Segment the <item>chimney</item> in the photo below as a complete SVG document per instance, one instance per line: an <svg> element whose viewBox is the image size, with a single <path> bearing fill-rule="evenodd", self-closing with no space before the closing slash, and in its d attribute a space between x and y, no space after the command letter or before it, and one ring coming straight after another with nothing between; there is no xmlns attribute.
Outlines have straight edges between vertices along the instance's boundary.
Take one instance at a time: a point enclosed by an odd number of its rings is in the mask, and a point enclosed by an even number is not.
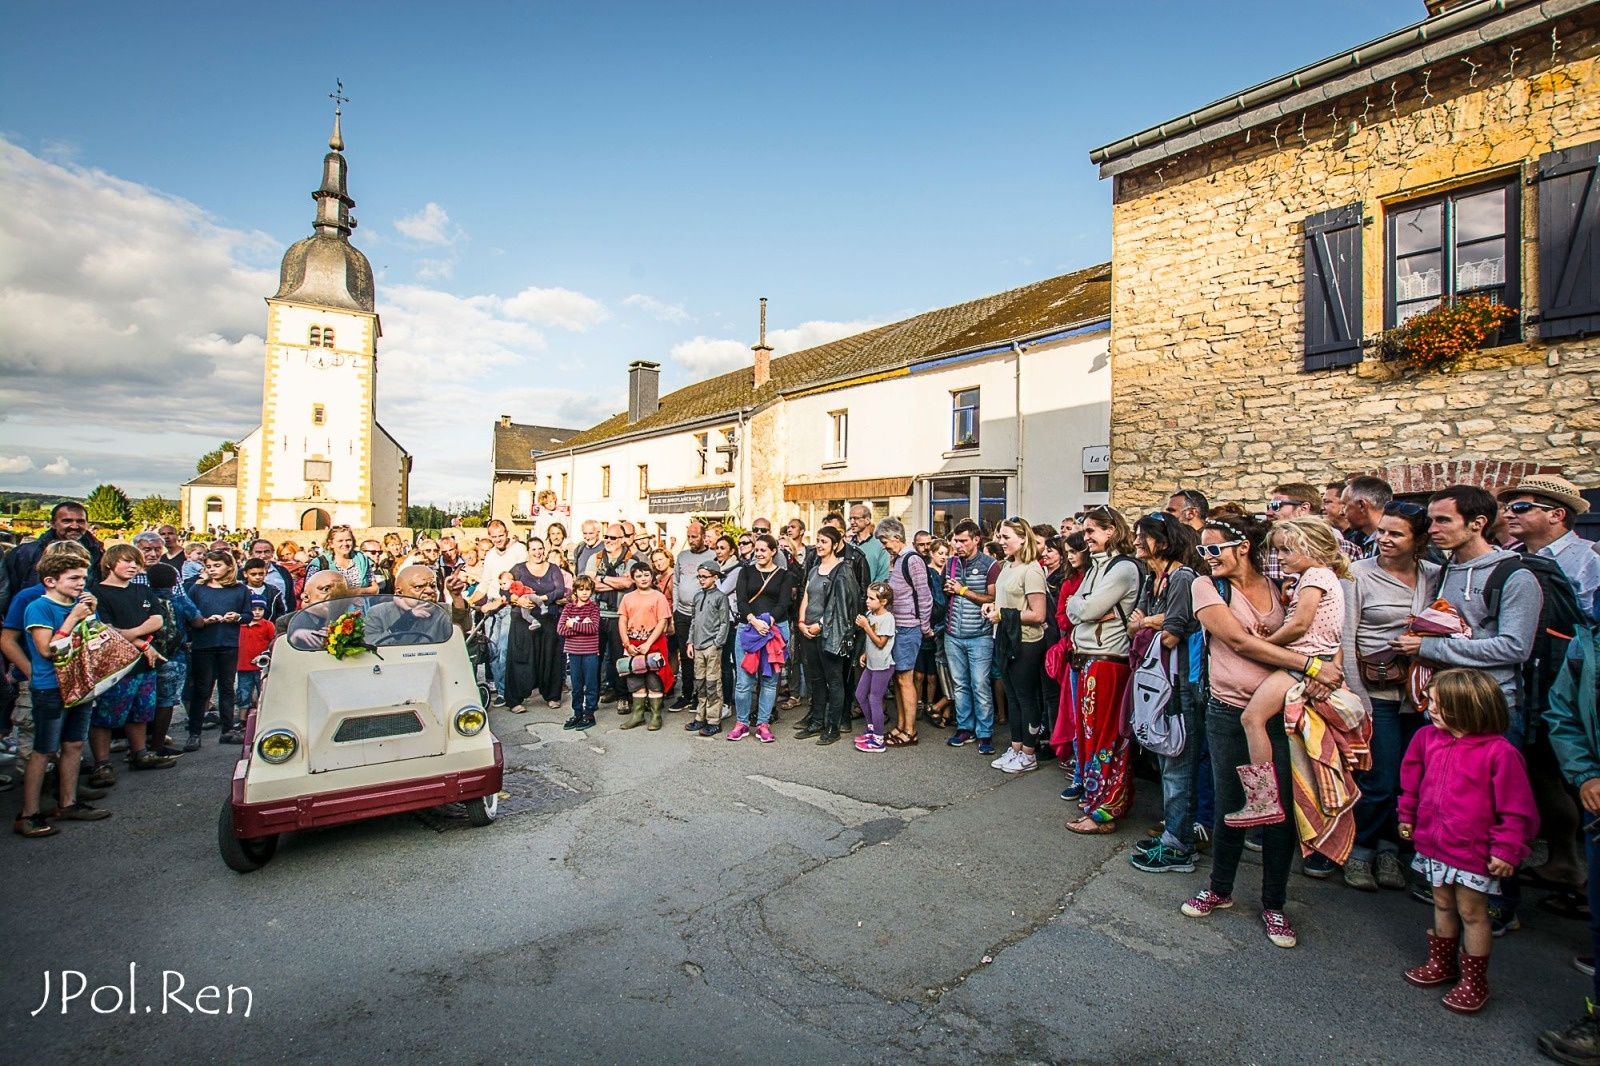
<svg viewBox="0 0 1600 1066"><path fill-rule="evenodd" d="M659 377L660 363L637 360L629 364L629 390L628 423L633 424L659 411Z"/></svg>
<svg viewBox="0 0 1600 1066"><path fill-rule="evenodd" d="M500 417L499 423L501 427L509 427L511 423L511 416L508 414L502 414Z"/></svg>
<svg viewBox="0 0 1600 1066"><path fill-rule="evenodd" d="M771 352L772 348L766 342L766 321L767 297L760 297L760 327L758 344L753 346L754 356L754 389L760 389L770 381Z"/></svg>

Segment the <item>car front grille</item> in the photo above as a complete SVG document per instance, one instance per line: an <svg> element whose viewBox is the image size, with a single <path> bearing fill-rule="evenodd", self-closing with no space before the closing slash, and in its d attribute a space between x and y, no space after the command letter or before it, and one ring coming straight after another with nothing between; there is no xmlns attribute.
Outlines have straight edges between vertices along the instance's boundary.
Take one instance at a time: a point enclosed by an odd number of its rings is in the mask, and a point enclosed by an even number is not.
<svg viewBox="0 0 1600 1066"><path fill-rule="evenodd" d="M423 732L424 727L417 714L411 711L407 711L344 719L333 738L335 743L380 739Z"/></svg>

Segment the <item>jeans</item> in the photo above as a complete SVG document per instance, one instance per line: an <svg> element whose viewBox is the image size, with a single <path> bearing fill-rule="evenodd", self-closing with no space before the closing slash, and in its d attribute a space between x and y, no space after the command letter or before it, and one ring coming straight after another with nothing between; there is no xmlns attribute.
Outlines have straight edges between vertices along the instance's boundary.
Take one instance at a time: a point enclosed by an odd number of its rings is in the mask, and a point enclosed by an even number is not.
<svg viewBox="0 0 1600 1066"><path fill-rule="evenodd" d="M622 656L622 641L619 618L602 616L600 623L600 674L605 688L614 693L621 694L625 687L616 669L616 660Z"/></svg>
<svg viewBox="0 0 1600 1066"><path fill-rule="evenodd" d="M1204 689L1186 681L1177 681L1171 698L1177 701L1186 736L1184 749L1176 756L1159 756L1165 825L1161 839L1164 844L1186 853L1194 851L1194 826L1197 822L1196 767L1201 760L1204 737L1202 714Z"/></svg>
<svg viewBox="0 0 1600 1066"><path fill-rule="evenodd" d="M64 744L82 744L88 735L94 701L87 701L70 708L64 706L59 688L37 689L30 686L34 731L33 751L42 755L57 754Z"/></svg>
<svg viewBox="0 0 1600 1066"><path fill-rule="evenodd" d="M1398 851L1397 811L1400 766L1403 759L1405 742L1401 732L1400 700L1372 699L1371 768L1358 774L1355 779L1362 794L1354 809L1356 836L1349 858L1371 862L1380 848L1387 843L1390 851Z"/></svg>
<svg viewBox="0 0 1600 1066"><path fill-rule="evenodd" d="M1207 706L1206 727L1215 782L1218 815L1213 828L1211 891L1225 897L1231 897L1247 830L1227 826L1220 815L1243 807L1246 795L1235 768L1250 763L1248 743L1240 720L1244 709L1226 704L1212 697ZM1285 903L1288 877L1298 847L1293 816L1263 829L1261 906L1267 910L1282 910ZM1266 722L1280 796L1287 802L1293 794L1288 740L1280 713Z"/></svg>
<svg viewBox="0 0 1600 1066"><path fill-rule="evenodd" d="M202 730L204 710L214 687L217 694L217 702L222 732L228 732L235 728L234 713L238 649L234 646L217 648L190 649L190 675L193 685L189 704L187 729L190 736L198 737Z"/></svg>
<svg viewBox="0 0 1600 1066"><path fill-rule="evenodd" d="M765 725L770 722L777 695L779 672L762 675L747 672L741 666L737 671L735 690L735 704L739 720L747 725ZM789 632L787 623L779 622L777 627L788 645ZM757 716L752 723L752 693L756 694L756 708Z"/></svg>
<svg viewBox="0 0 1600 1066"><path fill-rule="evenodd" d="M952 698L957 719L957 728L984 738L992 736L994 724L993 694L990 672L993 655L993 637L986 633L971 637L946 636L945 647L953 688Z"/></svg>
<svg viewBox="0 0 1600 1066"><path fill-rule="evenodd" d="M575 716L593 717L598 705L600 656L596 654L569 654L567 658L571 682L570 705Z"/></svg>
<svg viewBox="0 0 1600 1066"><path fill-rule="evenodd" d="M695 687L695 660L687 655L688 643L688 636L692 622L692 613L675 612L673 616L675 634L668 643L676 647L678 659L676 673L680 698L687 701L694 699Z"/></svg>
<svg viewBox="0 0 1600 1066"><path fill-rule="evenodd" d="M261 687L262 680L260 671L237 671L235 693L236 708L242 713L252 709L256 704Z"/></svg>
<svg viewBox="0 0 1600 1066"><path fill-rule="evenodd" d="M1016 657L1005 668L1004 685L1008 706L1008 717L1012 744L1032 748L1039 743L1044 714L1043 697L1041 684L1044 643L1043 639L1033 642L1018 643Z"/></svg>
<svg viewBox="0 0 1600 1066"><path fill-rule="evenodd" d="M505 690L505 673L508 650L509 629L508 624L511 612L507 607L488 615L485 621L491 653L489 657L489 672L497 693L503 694Z"/></svg>
<svg viewBox="0 0 1600 1066"><path fill-rule="evenodd" d="M722 692L725 703L732 702L735 692L735 678L739 672L736 667L738 623L730 624L727 638L722 648L721 664Z"/></svg>

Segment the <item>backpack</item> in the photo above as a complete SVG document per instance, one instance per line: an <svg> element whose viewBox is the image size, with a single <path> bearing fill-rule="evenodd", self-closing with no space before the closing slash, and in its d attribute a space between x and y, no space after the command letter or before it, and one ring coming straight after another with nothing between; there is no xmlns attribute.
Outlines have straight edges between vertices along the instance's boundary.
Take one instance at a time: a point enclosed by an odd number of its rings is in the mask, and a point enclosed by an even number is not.
<svg viewBox="0 0 1600 1066"><path fill-rule="evenodd" d="M186 637L186 627L180 628L170 597L155 593L153 598L162 620L161 628L149 637L150 642L160 656L169 660L182 652Z"/></svg>
<svg viewBox="0 0 1600 1066"><path fill-rule="evenodd" d="M1500 602L1506 580L1518 569L1527 570L1538 582L1544 599L1534 637L1532 653L1522 667L1520 688L1525 712L1530 725L1538 721L1549 704L1549 693L1564 662L1571 641L1591 628L1578 603L1572 585L1556 561L1543 556L1525 554L1497 563L1483 587L1485 605L1498 621Z"/></svg>
<svg viewBox="0 0 1600 1066"><path fill-rule="evenodd" d="M1172 673L1175 656L1157 639L1151 641L1130 679L1131 727L1134 737L1146 750L1158 755L1172 757L1182 753L1186 745L1186 729L1175 698L1175 682Z"/></svg>

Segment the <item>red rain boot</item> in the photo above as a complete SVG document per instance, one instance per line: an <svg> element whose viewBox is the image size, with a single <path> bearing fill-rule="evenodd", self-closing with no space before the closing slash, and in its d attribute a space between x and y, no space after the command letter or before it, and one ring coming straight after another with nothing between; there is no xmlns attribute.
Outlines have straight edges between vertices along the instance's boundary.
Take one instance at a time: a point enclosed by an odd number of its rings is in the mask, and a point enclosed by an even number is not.
<svg viewBox="0 0 1600 1066"><path fill-rule="evenodd" d="M1427 933L1428 949L1428 960L1424 965L1407 969L1403 972L1404 979L1415 986L1424 988L1436 986L1456 979L1461 975L1458 960L1459 937L1438 937L1431 930Z"/></svg>
<svg viewBox="0 0 1600 1066"><path fill-rule="evenodd" d="M1275 824L1284 821L1285 817L1278 793L1278 788L1273 763L1240 765L1237 770L1246 795L1246 805L1238 811L1225 815L1224 821L1228 826L1239 828Z"/></svg>
<svg viewBox="0 0 1600 1066"><path fill-rule="evenodd" d="M1458 1013L1471 1014L1480 1011L1490 995L1486 975L1489 959L1488 955L1476 956L1463 952L1460 958L1461 977L1454 989L1443 997L1442 1002L1449 1009Z"/></svg>

